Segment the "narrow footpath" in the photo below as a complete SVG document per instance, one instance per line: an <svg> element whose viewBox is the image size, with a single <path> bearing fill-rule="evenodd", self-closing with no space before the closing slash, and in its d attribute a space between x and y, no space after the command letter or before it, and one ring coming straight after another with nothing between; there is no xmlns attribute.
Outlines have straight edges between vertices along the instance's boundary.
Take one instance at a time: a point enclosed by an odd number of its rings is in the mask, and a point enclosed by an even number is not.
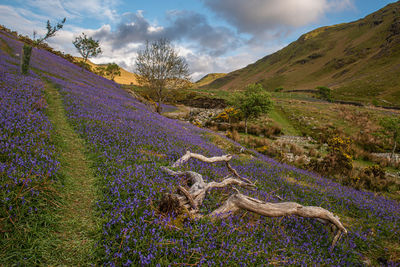
<svg viewBox="0 0 400 267"><path fill-rule="evenodd" d="M59 152L60 168L61 174L64 178L62 190L60 192L62 200L62 204L55 215L59 224L53 235L48 237L54 249L43 255L46 260L45 265L87 266L91 263L96 264L95 253L95 244L101 231L101 225L99 220L95 213L95 204L98 198L95 183L95 179L91 161L85 155L84 140L75 132L72 126L68 123L61 96L57 88L52 84L48 82L45 93L48 106L48 115L53 125L55 132L55 145Z"/></svg>

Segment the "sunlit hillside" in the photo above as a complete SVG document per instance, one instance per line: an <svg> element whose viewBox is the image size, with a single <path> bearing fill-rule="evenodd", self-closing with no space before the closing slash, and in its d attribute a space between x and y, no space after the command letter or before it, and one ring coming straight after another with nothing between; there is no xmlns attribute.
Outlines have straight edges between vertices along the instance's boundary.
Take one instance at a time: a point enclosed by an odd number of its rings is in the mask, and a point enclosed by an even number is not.
<svg viewBox="0 0 400 267"><path fill-rule="evenodd" d="M121 67L120 68L121 75L114 78L115 82L120 84L127 85L136 85L138 84L136 76L137 75L133 73L128 71ZM106 67L106 64L98 64L100 65L95 64L89 60L87 62L92 68L94 70L98 69L100 67ZM82 61L84 59L77 57L74 58L78 61ZM110 78L106 75L105 76L106 78Z"/></svg>
<svg viewBox="0 0 400 267"><path fill-rule="evenodd" d="M215 80L222 77L226 76L226 73L211 73L206 75L196 82L195 85L199 87L208 85L209 84Z"/></svg>

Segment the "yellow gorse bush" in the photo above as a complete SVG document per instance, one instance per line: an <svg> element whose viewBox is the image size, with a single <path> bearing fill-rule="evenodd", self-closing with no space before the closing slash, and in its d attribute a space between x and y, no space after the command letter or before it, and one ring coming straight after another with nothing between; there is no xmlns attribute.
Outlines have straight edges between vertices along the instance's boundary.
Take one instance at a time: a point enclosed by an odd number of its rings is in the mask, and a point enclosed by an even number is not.
<svg viewBox="0 0 400 267"><path fill-rule="evenodd" d="M229 121L229 119L237 116L240 112L239 110L232 107L230 107L225 109L215 117L216 120Z"/></svg>

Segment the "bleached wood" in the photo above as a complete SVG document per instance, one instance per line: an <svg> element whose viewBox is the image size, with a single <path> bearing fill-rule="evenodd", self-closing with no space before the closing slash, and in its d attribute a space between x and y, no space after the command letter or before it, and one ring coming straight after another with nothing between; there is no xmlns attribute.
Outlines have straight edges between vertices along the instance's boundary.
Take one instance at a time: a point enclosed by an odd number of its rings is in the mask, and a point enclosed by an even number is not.
<svg viewBox="0 0 400 267"><path fill-rule="evenodd" d="M227 162L231 160L232 156L233 155L226 155L213 157L209 158L204 156L200 154L192 153L189 151L187 151L185 155L184 155L174 163L171 167L176 167L180 166L185 163L192 158L198 159L198 160L209 163L222 162Z"/></svg>
<svg viewBox="0 0 400 267"><path fill-rule="evenodd" d="M237 177L242 180L246 181L248 183L252 183L251 181L246 178L243 177L239 175L237 171L233 168L231 166L228 161L227 163L226 161L226 165L229 171L231 172Z"/></svg>
<svg viewBox="0 0 400 267"><path fill-rule="evenodd" d="M189 192L183 187L182 186L178 186L179 191L183 193L186 197L189 202L191 207L196 210L197 210L197 206L193 199L193 198Z"/></svg>
<svg viewBox="0 0 400 267"><path fill-rule="evenodd" d="M232 195L218 208L206 216L213 220L218 219L224 219L240 210L244 210L268 217L281 217L294 215L307 218L313 218L324 224L331 225L336 232L330 249L332 250L336 244L347 231L340 221L339 218L329 211L321 207L313 206L304 206L294 202L286 202L276 203L266 202L241 194L237 189L231 186L237 186L252 190L256 189L255 184L249 180L240 176L236 170L229 165L229 160L233 157L230 155L209 158L187 151L188 152L171 166L177 167L185 163L191 158L195 158L207 163L221 162L225 162L228 169L234 176L227 176L220 182L213 182L206 183L201 174L191 171L175 171L165 167L161 167L162 170L175 177L185 177L190 180L191 185L188 191L183 186L177 186L180 193L173 195L179 200L180 206L195 218L201 218L205 216L198 213L199 208L202 204L208 192L215 188L222 188L231 187L237 192Z"/></svg>

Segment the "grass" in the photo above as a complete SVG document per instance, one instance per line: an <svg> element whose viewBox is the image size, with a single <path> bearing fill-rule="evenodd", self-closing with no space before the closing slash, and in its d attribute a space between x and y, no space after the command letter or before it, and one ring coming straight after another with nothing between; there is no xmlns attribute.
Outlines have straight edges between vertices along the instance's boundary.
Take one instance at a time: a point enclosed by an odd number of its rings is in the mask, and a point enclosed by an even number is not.
<svg viewBox="0 0 400 267"><path fill-rule="evenodd" d="M281 128L285 135L300 135L299 131L295 129L288 119L287 119L285 115L283 114L275 107L272 111L268 113L268 117L269 117L275 121Z"/></svg>
<svg viewBox="0 0 400 267"><path fill-rule="evenodd" d="M98 199L93 171L90 167L91 163L85 155L84 142L75 132L67 120L60 94L52 84L47 84L45 92L45 99L48 106L46 113L53 126L51 134L51 142L55 147L57 154L57 158L60 163L60 168L57 175L57 182L48 182L42 185L40 196L33 199L37 211L27 218L21 218L15 223L11 221L14 227L1 232L0 253L0 266L22 265L27 266L45 265L80 266L96 262L95 257L95 244L99 238L101 225L95 213L95 201Z"/></svg>
<svg viewBox="0 0 400 267"><path fill-rule="evenodd" d="M37 203L35 203L38 210L35 216L31 216L28 218L21 218L18 223L15 224L11 232L7 232L1 233L0 252L0 266L9 266L19 264L29 266L34 266L40 264L46 257L46 253L54 249L54 240L49 240L48 238L52 231L57 225L57 219L54 215L60 200L59 196L52 194L48 194L45 199L43 197L36 199ZM52 185L53 189L59 187L56 185Z"/></svg>
<svg viewBox="0 0 400 267"><path fill-rule="evenodd" d="M225 73L212 73L203 77L195 83L197 87L203 86L209 84L215 80L219 78L223 77L227 74Z"/></svg>
<svg viewBox="0 0 400 267"><path fill-rule="evenodd" d="M54 85L49 83L46 89L46 100L49 106L48 115L54 126L57 139L55 141L60 153L59 159L61 164L61 172L64 177L62 190L60 191L61 203L59 207L53 215L58 221L57 226L50 232L44 243L51 243L51 249L47 250L45 254L43 263L50 265L65 265L70 266L87 265L94 262L95 244L97 240L101 225L95 214L95 202L98 198L96 190L94 174L93 169L90 169L91 163L85 155L84 142L75 132L67 120L63 106L60 94Z"/></svg>

